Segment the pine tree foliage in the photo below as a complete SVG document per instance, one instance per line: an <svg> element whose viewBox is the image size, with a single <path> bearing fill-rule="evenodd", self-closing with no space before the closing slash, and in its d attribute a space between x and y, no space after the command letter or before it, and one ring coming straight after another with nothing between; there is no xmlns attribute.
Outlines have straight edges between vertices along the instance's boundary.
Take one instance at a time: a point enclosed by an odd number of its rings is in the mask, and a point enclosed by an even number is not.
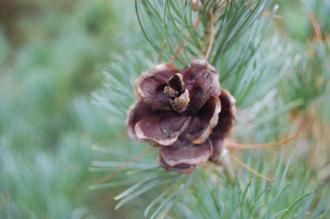
<svg viewBox="0 0 330 219"><path fill-rule="evenodd" d="M95 1L37 0L4 0L0 8L0 42L0 218L197 218L330 218L329 160L330 124L329 84L330 2L323 0L132 0ZM233 134L228 141L247 146L275 142L275 146L257 150L227 148L222 155L222 165L207 164L200 166L191 174L187 175L164 171L157 162L157 150L146 144L131 141L126 134L125 120L128 109L135 100L134 85L136 78L158 64L171 62L181 69L195 58L206 58L219 72L222 87L228 89L236 98L238 111L237 122ZM109 50L111 63L99 65L103 75L93 70L96 64L107 60ZM106 112L91 103L90 91L95 90L92 100L107 110Z"/></svg>
<svg viewBox="0 0 330 219"><path fill-rule="evenodd" d="M168 0L169 1L135 1L136 11L140 25L146 38L152 47L166 60L170 59L178 50L185 50L182 56L176 58L185 64L189 63L191 59L201 57L206 51L211 36L210 27L214 24L215 39L215 43L213 55L211 59L216 60L228 50L251 25L261 13L268 3L268 1L262 1L258 0L252 1L205 1L202 8L198 13L194 13L191 9L191 1L181 1L177 2Z"/></svg>
<svg viewBox="0 0 330 219"><path fill-rule="evenodd" d="M242 142L268 142L289 136L297 131L292 113L309 106L315 99L323 97L328 89L329 71L327 42L324 40L312 46L305 52L300 51L307 48L303 45L296 45L280 37L274 29L278 15L275 7L271 8L269 0L200 1L201 7L193 11L192 1L150 0L135 0L135 10L141 31L150 46L147 50L142 42L137 51L129 51L115 57L104 72L105 78L104 88L94 94L94 101L109 110L110 120L117 126L124 127L126 115L129 107L134 101L134 82L139 75L161 62L172 62L181 67L190 63L193 59L206 57L220 72L221 85L231 91L237 100L238 116L233 138ZM93 148L101 159L92 163L91 170L107 174L90 187L94 189L102 189L119 187L124 189L115 198L118 202L116 208L129 204L144 210L143 216L149 218L328 218L329 214L329 192L325 181L321 180L317 169L310 168L306 153L299 154L300 141L294 141L282 147L280 142L275 150L229 151L223 154L223 166L207 164L189 175L167 172L157 166L156 151L146 145L133 142L125 138L111 143L117 146L110 149L97 146ZM318 7L314 5L306 8Z"/></svg>
<svg viewBox="0 0 330 219"><path fill-rule="evenodd" d="M291 78L287 81L286 88L283 94L290 100L294 100L301 99L302 103L300 107L305 108L314 101L325 93L326 91L329 79L329 74L327 74L329 67L329 62L328 58L330 54L329 47L323 42L313 43L307 50L302 50L301 56L297 58L295 65L294 72Z"/></svg>

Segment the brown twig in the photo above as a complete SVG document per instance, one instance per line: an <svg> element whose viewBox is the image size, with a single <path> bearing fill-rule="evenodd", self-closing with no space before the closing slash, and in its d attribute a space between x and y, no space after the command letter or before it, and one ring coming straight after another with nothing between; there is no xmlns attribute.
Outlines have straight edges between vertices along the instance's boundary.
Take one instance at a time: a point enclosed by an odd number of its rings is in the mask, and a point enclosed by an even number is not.
<svg viewBox="0 0 330 219"><path fill-rule="evenodd" d="M230 148L247 149L260 149L269 147L273 147L279 145L287 144L291 142L297 138L299 134L299 132L297 132L291 136L284 139L279 140L275 142L262 144L244 144L235 142L228 139L227 141L226 139L226 147Z"/></svg>
<svg viewBox="0 0 330 219"><path fill-rule="evenodd" d="M211 53L214 41L215 30L214 29L214 17L212 13L210 13L210 18L211 22L210 29L210 38L207 50L206 49L205 60L207 61Z"/></svg>
<svg viewBox="0 0 330 219"><path fill-rule="evenodd" d="M163 58L163 49L161 52L160 50L159 57L158 61L161 63ZM160 46L162 49L166 46L166 40L163 40Z"/></svg>
<svg viewBox="0 0 330 219"><path fill-rule="evenodd" d="M283 20L282 16L275 14L269 11L266 10L264 11L260 14L264 17L269 17L273 18L277 20Z"/></svg>
<svg viewBox="0 0 330 219"><path fill-rule="evenodd" d="M180 56L186 47L188 43L192 38L191 34L190 34L182 41L184 42L181 42L176 50L175 49L175 54L169 59L168 63L171 64ZM195 21L193 23L193 27L196 28L199 26L200 22L199 17L196 17Z"/></svg>
<svg viewBox="0 0 330 219"><path fill-rule="evenodd" d="M322 41L322 33L321 28L314 13L310 12L308 12L308 15L310 19L313 29L314 33L314 39L317 41Z"/></svg>
<svg viewBox="0 0 330 219"><path fill-rule="evenodd" d="M175 53L170 59L168 63L171 64L180 56L186 47L188 43L191 39L191 36L190 35L184 40L183 41L176 50Z"/></svg>
<svg viewBox="0 0 330 219"><path fill-rule="evenodd" d="M247 165L239 159L233 155L230 155L230 156L233 160L234 161L243 168L250 172L256 176L257 176L263 179L264 180L269 181L273 181L276 179L272 178L271 178L260 173L255 170L249 166Z"/></svg>

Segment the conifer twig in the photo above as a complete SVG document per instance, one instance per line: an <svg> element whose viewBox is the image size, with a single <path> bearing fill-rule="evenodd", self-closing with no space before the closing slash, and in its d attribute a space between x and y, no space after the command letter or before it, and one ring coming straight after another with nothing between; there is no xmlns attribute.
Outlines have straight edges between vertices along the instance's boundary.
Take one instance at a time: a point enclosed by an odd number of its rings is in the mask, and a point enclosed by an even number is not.
<svg viewBox="0 0 330 219"><path fill-rule="evenodd" d="M249 166L247 165L238 158L235 156L231 154L230 156L233 160L234 161L243 168L250 172L256 176L257 176L263 179L264 180L269 181L273 181L276 179L272 178L271 178L260 173L255 170Z"/></svg>
<svg viewBox="0 0 330 219"><path fill-rule="evenodd" d="M316 17L312 12L308 12L308 15L310 19L314 33L314 39L317 41L321 41L322 39L322 33L321 28L318 22Z"/></svg>
<svg viewBox="0 0 330 219"><path fill-rule="evenodd" d="M190 33L182 42L177 48L174 55L169 59L168 63L171 64L180 56L186 47L188 42L190 41L192 37ZM199 17L196 17L196 18L193 23L193 27L196 28L199 26L200 22ZM162 53L161 54L162 56Z"/></svg>
<svg viewBox="0 0 330 219"><path fill-rule="evenodd" d="M273 13L269 11L266 10L262 12L261 15L265 17L270 17L277 20L281 20L282 22L283 18L283 17L279 15Z"/></svg>
<svg viewBox="0 0 330 219"><path fill-rule="evenodd" d="M158 61L161 62L163 58L163 55L164 53L162 49L159 53L159 57ZM166 41L165 40L161 42L161 46L159 47L164 48L166 45Z"/></svg>
<svg viewBox="0 0 330 219"><path fill-rule="evenodd" d="M211 30L210 34L210 38L207 50L205 56L205 60L207 61L211 53L214 41L215 30L214 27L214 16L211 12L210 15L210 19L211 21L210 32Z"/></svg>
<svg viewBox="0 0 330 219"><path fill-rule="evenodd" d="M170 59L168 63L171 64L180 56L186 47L188 42L191 40L191 36L190 35L185 39L183 41L178 47L175 52L175 53Z"/></svg>
<svg viewBox="0 0 330 219"><path fill-rule="evenodd" d="M299 134L297 131L296 133L291 136L287 137L288 138L281 139L275 142L268 143L262 144L250 144L238 143L230 140L226 140L226 146L230 148L248 149L260 149L269 147L273 147L279 145L287 144L291 142L297 138Z"/></svg>

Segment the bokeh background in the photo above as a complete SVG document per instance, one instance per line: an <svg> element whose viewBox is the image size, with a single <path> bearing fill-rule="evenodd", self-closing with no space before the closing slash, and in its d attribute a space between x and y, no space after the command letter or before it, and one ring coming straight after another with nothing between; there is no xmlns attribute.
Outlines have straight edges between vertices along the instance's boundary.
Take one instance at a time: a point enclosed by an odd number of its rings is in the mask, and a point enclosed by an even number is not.
<svg viewBox="0 0 330 219"><path fill-rule="evenodd" d="M113 191L107 190L91 191L88 186L94 182L96 177L88 168L93 157L91 144L106 145L114 138L107 112L92 103L91 93L102 86L102 78L101 69L110 61L111 55L135 47L140 41L134 13L132 0L124 0L0 0L0 218L127 218L129 209L114 211ZM299 1L279 1L280 5L279 13L286 19L280 23L279 30L284 29L289 39L302 44L310 37L310 27L306 27L305 16L297 5ZM329 22L321 25L330 27Z"/></svg>
<svg viewBox="0 0 330 219"><path fill-rule="evenodd" d="M111 130L109 130L106 114L91 103L91 92L99 87L102 82L102 76L98 68L110 60L110 54L122 49L123 42L120 38L127 16L123 11L130 1L80 0L27 0L0 0L0 7L0 164L0 218L79 218L92 215L98 218L108 218L112 213L112 195L105 192L91 192L88 187L93 181L93 177L88 168L92 157L90 146L94 143L108 143L111 139Z"/></svg>

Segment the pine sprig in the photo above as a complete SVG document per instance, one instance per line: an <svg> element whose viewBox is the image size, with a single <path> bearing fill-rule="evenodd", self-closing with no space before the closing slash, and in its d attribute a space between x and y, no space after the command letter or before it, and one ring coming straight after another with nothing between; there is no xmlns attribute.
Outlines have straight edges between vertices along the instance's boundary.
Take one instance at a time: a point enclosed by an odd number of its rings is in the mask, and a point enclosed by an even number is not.
<svg viewBox="0 0 330 219"><path fill-rule="evenodd" d="M314 204L323 211L318 214L325 216L328 212L327 208L324 208L322 201L318 202L315 198L317 195L318 191L312 191L309 182L310 173L302 172L294 174L294 177L290 176L294 167L301 164L295 164L289 161L284 161L281 156L277 156L274 163L268 161L270 154L261 153L256 155L248 155L245 162L249 164L259 171L263 172L267 172L271 169L275 170L275 182L269 183L257 177L245 173L241 176L236 176L233 181L228 181L228 178L219 173L208 178L207 174L198 178L199 180L183 199L177 210L186 217L195 219L204 218L290 218L316 216L310 213L310 209ZM324 189L323 192L330 192ZM323 199L327 196L325 193Z"/></svg>
<svg viewBox="0 0 330 219"><path fill-rule="evenodd" d="M302 48L298 48L301 54L295 64L293 70L294 74L284 83L283 97L288 100L301 100L302 104L299 108L303 110L308 106L314 101L322 96L325 92L329 83L330 76L326 73L330 71L328 58L330 53L330 50L326 42L317 42L309 47L308 49Z"/></svg>
<svg viewBox="0 0 330 219"><path fill-rule="evenodd" d="M137 157L139 153L130 155L126 153L120 158L127 160L117 161L112 161L119 158L118 152L95 146L93 148L97 152L107 153L107 158L111 157L111 161L94 161L91 166L91 171L98 172L106 172L110 174L96 181L96 184L91 185L91 189L106 189L126 186L127 188L113 198L118 201L118 203L115 208L117 209L130 202L136 202L136 199L143 195L150 196L151 198L149 203L142 202L146 205L140 207L145 208L144 213L145 217L152 218L159 218L159 216L169 209L174 200L181 196L184 191L189 188L195 177L195 174L187 175L176 173L168 172L159 167L157 163L154 155L148 157L144 154L140 152L142 157Z"/></svg>
<svg viewBox="0 0 330 219"><path fill-rule="evenodd" d="M289 111L305 102L297 94L285 102L280 92L279 85L285 77L295 77L291 73L294 69L292 56L294 49L286 43L283 43L277 35L265 27L271 25L269 18L260 17L270 2L266 0L203 1L203 6L196 11L192 10L191 1L167 1L135 0L135 9L142 32L154 51L128 53L114 60L106 74L105 88L94 96L97 102L109 109L111 119L123 125L128 108L134 101L133 93L135 80L141 72L147 71L160 62L172 63L181 68L196 58L207 58L220 72L221 85L231 91L236 98L239 109L238 123L234 135L237 139L264 142L278 139L286 135L288 131L293 129L286 120ZM108 151L107 161L97 161L92 163L91 171L106 172L107 176L96 183L92 188L126 188L114 198L118 201L117 208L129 203L145 209L144 216L150 218L178 217L199 218L289 218L326 215L330 210L323 204L330 191L321 189L324 195L320 195L320 191L312 191L317 181L309 178L316 173L306 171L300 172L295 171L295 164L286 160L285 151L274 158L274 152L252 152L242 153L243 162L258 174L252 174L247 171L240 171L241 166L235 166L235 161L224 155L224 160L230 160L221 167L209 165L198 168L192 175L184 175L176 173L169 173L158 167L156 153L143 154L143 146L114 140L117 150ZM261 179L261 175L270 176L275 178L275 182L267 182ZM264 39L265 29L275 35L272 39ZM305 164L300 169L304 170L309 167ZM308 84L299 82L295 85ZM318 209L311 212L311 208Z"/></svg>
<svg viewBox="0 0 330 219"><path fill-rule="evenodd" d="M155 49L158 54L161 54L161 60L169 61L173 55L177 53L180 48L184 47L185 52L179 55L176 60L183 64L188 64L192 58L201 58L205 53L209 44L210 36L214 34L214 44L210 58L212 64L216 62L248 29L270 2L266 0L253 0L213 1L205 1L201 11L194 12L191 8L191 1L187 0L183 1L175 1L171 0L157 1L144 0L140 1L136 0L135 5L138 20L142 31L149 44ZM214 25L214 33L210 33L210 28ZM210 15L215 19L210 19Z"/></svg>
<svg viewBox="0 0 330 219"><path fill-rule="evenodd" d="M138 77L142 72L146 71L154 66L155 61L153 57L153 52L147 51L129 51L122 55L119 54L112 58L113 61L107 66L103 67L103 74L105 79L103 88L98 91L93 93L93 102L98 105L108 110L109 112L111 123L123 126L125 123L126 118L128 109L134 101L134 86L135 82Z"/></svg>

